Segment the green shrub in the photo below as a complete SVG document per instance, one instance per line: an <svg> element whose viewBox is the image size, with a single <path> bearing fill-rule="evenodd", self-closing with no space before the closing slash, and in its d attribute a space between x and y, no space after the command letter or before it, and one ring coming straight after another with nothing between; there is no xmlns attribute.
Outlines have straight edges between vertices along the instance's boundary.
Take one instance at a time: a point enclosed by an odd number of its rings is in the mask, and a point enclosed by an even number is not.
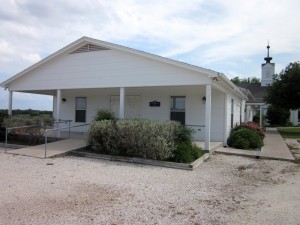
<svg viewBox="0 0 300 225"><path fill-rule="evenodd" d="M175 162L184 163L190 163L194 161L204 154L204 153L201 148L198 147L194 144L188 143L184 142L186 143L182 143L178 144L176 149L174 152L174 156L168 160Z"/></svg>
<svg viewBox="0 0 300 225"><path fill-rule="evenodd" d="M193 132L196 132L193 129L185 126L180 126L177 128L176 135L176 140L178 143L185 142L192 142L192 136Z"/></svg>
<svg viewBox="0 0 300 225"><path fill-rule="evenodd" d="M5 129L4 120L8 117L7 110L5 111L0 111L0 141L4 141L5 139Z"/></svg>
<svg viewBox="0 0 300 225"><path fill-rule="evenodd" d="M276 106L270 105L268 108L267 112L266 117L272 126L277 125L281 126L285 126L288 124L290 115L290 111L287 109L281 108Z"/></svg>
<svg viewBox="0 0 300 225"><path fill-rule="evenodd" d="M253 122L249 122L247 123L241 123L232 129L231 132L233 132L238 130L242 128L246 128L252 130L262 137L263 139L265 136L263 129L261 128L260 127L257 123Z"/></svg>
<svg viewBox="0 0 300 225"><path fill-rule="evenodd" d="M117 155L133 157L138 157L148 159L152 159L163 160L172 158L184 150L179 143L184 143L189 146L187 155L191 155L192 159L198 158L199 153L199 149L192 145L191 138L192 130L183 126L178 122L174 121L155 121L135 119L125 119L116 121L110 120L94 121L91 125L88 134L87 142L93 151L104 154ZM187 161L191 160L190 158L181 160L179 155L175 161ZM187 157L184 154L183 157Z"/></svg>
<svg viewBox="0 0 300 225"><path fill-rule="evenodd" d="M109 120L97 121L93 122L88 133L88 143L94 151L106 154L119 155L152 159L159 159L159 160L171 157L173 152L176 147L174 141L176 132L179 128L180 124L174 121L166 122L143 120L125 120L127 119L115 121Z"/></svg>
<svg viewBox="0 0 300 225"><path fill-rule="evenodd" d="M230 135L227 142L228 146L239 149L252 149L261 148L263 145L263 138L257 133L253 130L243 127L237 130L233 130Z"/></svg>
<svg viewBox="0 0 300 225"><path fill-rule="evenodd" d="M104 109L102 110L98 110L97 112L94 120L96 121L109 120L115 120L117 119L114 113Z"/></svg>

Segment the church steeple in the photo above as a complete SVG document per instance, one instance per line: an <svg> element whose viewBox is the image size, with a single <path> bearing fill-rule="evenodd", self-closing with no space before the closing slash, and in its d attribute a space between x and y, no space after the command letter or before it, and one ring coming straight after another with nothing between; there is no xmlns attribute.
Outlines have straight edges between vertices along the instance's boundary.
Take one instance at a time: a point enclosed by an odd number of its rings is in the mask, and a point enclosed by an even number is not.
<svg viewBox="0 0 300 225"><path fill-rule="evenodd" d="M269 56L269 50L270 48L269 43L268 41L267 52L267 57L266 57L263 59L267 62L265 63L270 63L272 59L273 58Z"/></svg>
<svg viewBox="0 0 300 225"><path fill-rule="evenodd" d="M262 68L261 86L267 86L271 84L272 84L273 80L273 76L275 72L275 63L271 63L272 57L270 57L269 50L270 48L269 43L268 41L267 50L267 57L266 57L263 59L267 62L265 63L263 63L261 68Z"/></svg>

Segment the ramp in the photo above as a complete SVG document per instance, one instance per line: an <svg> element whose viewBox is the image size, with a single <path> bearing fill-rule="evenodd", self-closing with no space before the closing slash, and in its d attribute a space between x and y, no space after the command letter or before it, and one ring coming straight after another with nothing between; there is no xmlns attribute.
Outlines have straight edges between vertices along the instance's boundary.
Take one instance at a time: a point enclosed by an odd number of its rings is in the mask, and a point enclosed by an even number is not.
<svg viewBox="0 0 300 225"><path fill-rule="evenodd" d="M46 150L46 156L47 158L52 157L66 153L73 150L86 147L86 142L82 139L66 139L64 140L57 141L55 142L47 143ZM45 158L45 144L41 144L43 145L31 146L27 147L18 149L8 150L7 153L33 157L40 158Z"/></svg>

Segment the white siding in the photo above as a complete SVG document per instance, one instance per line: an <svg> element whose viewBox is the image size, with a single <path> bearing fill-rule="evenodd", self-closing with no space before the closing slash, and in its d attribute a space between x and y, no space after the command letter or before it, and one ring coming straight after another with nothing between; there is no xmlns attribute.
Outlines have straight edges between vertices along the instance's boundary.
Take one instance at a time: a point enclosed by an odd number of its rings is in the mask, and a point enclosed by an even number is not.
<svg viewBox="0 0 300 225"><path fill-rule="evenodd" d="M196 131L195 136L197 140L204 140L205 129L203 126L205 123L205 105L202 101L205 91L205 86L190 86L186 87L170 87L134 88L126 88L126 95L140 96L141 102L141 118L164 121L170 119L170 104L171 96L186 96L186 125L193 125L193 127ZM61 107L61 119L70 119L75 121L75 97L87 97L87 123L90 123L93 119L98 109L106 109L110 110L110 97L119 95L119 88L112 88L110 89L92 89L70 90L62 90L62 98L66 98L66 102L62 102ZM224 119L224 97L222 93L214 89L212 91L212 122L211 133L212 141L223 141ZM154 100L161 102L161 107L150 107L148 103ZM77 128L77 131L85 131L87 127ZM72 122L72 125L79 125L83 123L76 123Z"/></svg>
<svg viewBox="0 0 300 225"><path fill-rule="evenodd" d="M215 90L215 91L212 92L212 103L211 114L212 112L211 119L212 117L211 124L211 141L222 141L224 136L224 129L225 119L224 114L225 116L224 101L224 93Z"/></svg>
<svg viewBox="0 0 300 225"><path fill-rule="evenodd" d="M275 64L273 63L267 63L262 65L262 71L261 86L267 86L273 82L273 76L275 73Z"/></svg>
<svg viewBox="0 0 300 225"><path fill-rule="evenodd" d="M181 68L176 66L139 56L115 50L100 51L72 54L60 56L49 62L14 81L9 86L10 90L40 90L63 89L88 88L130 87L149 86L162 86L193 85L204 84L212 82L207 75Z"/></svg>
<svg viewBox="0 0 300 225"><path fill-rule="evenodd" d="M227 112L227 123L225 131L224 130L225 134L224 142L226 138L227 139L230 133L231 127L231 100L233 99L234 104L233 107L233 127L234 127L242 121L243 121L243 117L242 119L243 113L241 115L241 108L243 111L243 106L242 99L233 94L227 94L227 98L226 103L227 101L227 108L226 106ZM224 99L224 95L223 93L223 97Z"/></svg>

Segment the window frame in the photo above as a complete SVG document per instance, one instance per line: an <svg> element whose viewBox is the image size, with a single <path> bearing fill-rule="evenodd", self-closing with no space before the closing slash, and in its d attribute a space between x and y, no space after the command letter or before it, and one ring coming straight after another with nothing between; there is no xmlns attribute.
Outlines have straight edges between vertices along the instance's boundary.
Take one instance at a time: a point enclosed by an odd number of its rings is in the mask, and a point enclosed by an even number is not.
<svg viewBox="0 0 300 225"><path fill-rule="evenodd" d="M171 96L170 114L170 119L173 120L177 121L184 125L185 125L186 115L186 96ZM176 105L176 99L180 99L178 98L183 98L184 100L184 108L177 108ZM183 119L180 119L181 118Z"/></svg>
<svg viewBox="0 0 300 225"><path fill-rule="evenodd" d="M80 123L85 123L86 121L86 114L87 102L87 98L85 97L75 97L75 122ZM78 100L80 99L84 99L84 108L78 107ZM80 113L84 113L84 115L80 115ZM83 119L81 118L84 117Z"/></svg>

